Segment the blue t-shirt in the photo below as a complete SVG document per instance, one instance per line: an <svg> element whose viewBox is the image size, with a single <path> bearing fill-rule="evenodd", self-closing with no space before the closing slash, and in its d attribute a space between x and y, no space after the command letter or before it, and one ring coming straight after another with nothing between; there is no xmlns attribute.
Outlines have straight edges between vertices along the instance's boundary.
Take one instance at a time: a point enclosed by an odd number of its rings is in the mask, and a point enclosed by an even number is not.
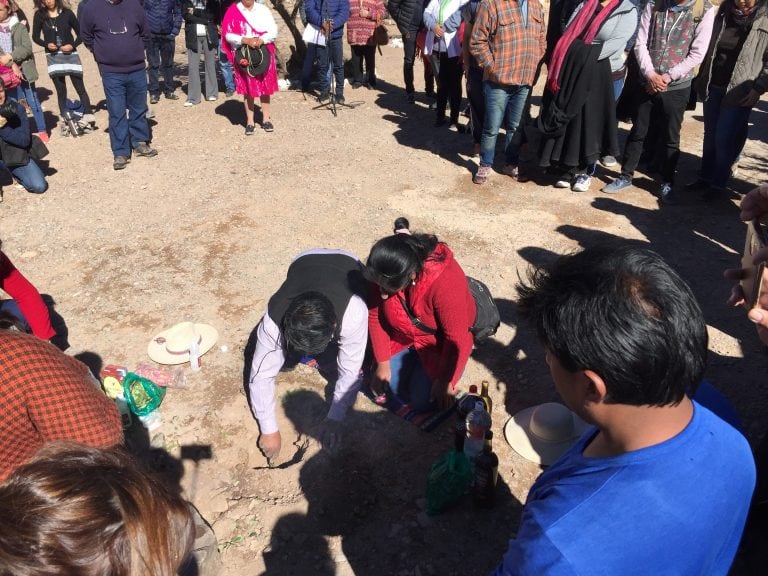
<svg viewBox="0 0 768 576"><path fill-rule="evenodd" d="M529 493L519 531L493 576L532 575L563 576L582 575L639 576L726 575L735 555L741 536L755 482L754 462L747 440L731 426L694 401L694 414L690 423L680 434L658 445L608 458L585 458L581 453L598 432L593 427L560 459L541 475Z"/></svg>

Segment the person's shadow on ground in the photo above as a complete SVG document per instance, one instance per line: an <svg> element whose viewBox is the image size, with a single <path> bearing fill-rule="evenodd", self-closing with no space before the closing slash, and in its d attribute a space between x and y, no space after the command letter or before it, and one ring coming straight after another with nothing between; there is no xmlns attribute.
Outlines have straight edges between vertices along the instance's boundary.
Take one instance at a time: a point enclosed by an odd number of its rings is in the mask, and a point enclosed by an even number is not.
<svg viewBox="0 0 768 576"><path fill-rule="evenodd" d="M497 490L497 505L491 510L474 510L469 496L441 515L430 517L422 510L431 462L451 446L450 434L427 436L432 442L418 441L426 437L417 427L382 410L378 413L351 411L345 420L342 449L334 458L324 451L317 452L302 463L299 482L308 504L306 515L291 513L280 518L273 529L271 543L264 553L266 575L335 575L341 563L348 562L351 573L372 576L387 576L417 569L424 574L460 574L467 576L487 574L500 560L519 519L521 506L501 478ZM316 390L301 389L285 394L282 407L300 437L316 442L321 423L327 412L327 404ZM424 548L436 551L429 565L414 566L412 558L424 557ZM440 550L451 551L462 550L463 566L457 567L455 553L441 554ZM331 548L329 541L340 541L341 551Z"/></svg>

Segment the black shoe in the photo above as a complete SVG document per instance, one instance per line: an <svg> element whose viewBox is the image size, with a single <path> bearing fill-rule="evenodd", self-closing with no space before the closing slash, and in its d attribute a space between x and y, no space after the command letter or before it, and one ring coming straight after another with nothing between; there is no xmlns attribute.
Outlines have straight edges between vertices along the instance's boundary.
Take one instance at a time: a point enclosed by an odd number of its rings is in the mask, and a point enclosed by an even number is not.
<svg viewBox="0 0 768 576"><path fill-rule="evenodd" d="M159 95L157 94L151 94L150 96L149 103L152 104L157 104L159 101Z"/></svg>
<svg viewBox="0 0 768 576"><path fill-rule="evenodd" d="M153 157L158 154L157 150L150 147L147 143L143 142L139 142L137 146L133 149L133 153L137 156L144 157Z"/></svg>
<svg viewBox="0 0 768 576"><path fill-rule="evenodd" d="M341 105L340 106L345 104L345 97L342 95L338 95L336 96L335 97L335 101L337 105Z"/></svg>
<svg viewBox="0 0 768 576"><path fill-rule="evenodd" d="M415 93L411 92L410 92L406 94L406 96L408 103L413 104L415 103Z"/></svg>
<svg viewBox="0 0 768 576"><path fill-rule="evenodd" d="M726 188L710 185L708 185L707 189L699 196L700 200L704 202L713 202L725 197L727 192Z"/></svg>
<svg viewBox="0 0 768 576"><path fill-rule="evenodd" d="M245 130L245 134L246 136L250 136L254 134L255 130L255 125L251 124L250 124L246 126Z"/></svg>
<svg viewBox="0 0 768 576"><path fill-rule="evenodd" d="M320 94L317 98L317 102L321 104L325 104L329 102L330 100L330 95L327 93L323 93L325 94Z"/></svg>
<svg viewBox="0 0 768 576"><path fill-rule="evenodd" d="M377 81L375 78L368 80L367 87L369 89L376 89L377 87Z"/></svg>
<svg viewBox="0 0 768 576"><path fill-rule="evenodd" d="M171 100L178 100L179 98L179 96L173 92L166 92L164 95L166 99Z"/></svg>
<svg viewBox="0 0 768 576"><path fill-rule="evenodd" d="M697 178L697 179L684 185L684 189L691 191L707 191L710 186L709 182L701 178Z"/></svg>
<svg viewBox="0 0 768 576"><path fill-rule="evenodd" d="M362 87L364 85L360 82L356 81L351 84L353 89L358 89Z"/></svg>
<svg viewBox="0 0 768 576"><path fill-rule="evenodd" d="M225 93L225 96L228 98L232 97L235 93L235 90L233 89L227 89Z"/></svg>
<svg viewBox="0 0 768 576"><path fill-rule="evenodd" d="M274 127L271 121L267 121L262 124L262 128L265 132L270 133L274 131Z"/></svg>
<svg viewBox="0 0 768 576"><path fill-rule="evenodd" d="M129 162L128 158L124 156L114 156L113 169L116 170L122 170L126 167Z"/></svg>

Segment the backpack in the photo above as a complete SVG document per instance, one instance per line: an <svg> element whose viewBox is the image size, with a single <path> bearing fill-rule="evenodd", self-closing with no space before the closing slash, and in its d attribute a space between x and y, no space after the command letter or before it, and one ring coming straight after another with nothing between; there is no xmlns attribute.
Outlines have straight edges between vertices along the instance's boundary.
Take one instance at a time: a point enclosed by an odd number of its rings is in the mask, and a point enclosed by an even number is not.
<svg viewBox="0 0 768 576"><path fill-rule="evenodd" d="M468 287L476 306L476 318L469 330L473 335L475 344L479 344L495 334L500 325L500 314L488 287L482 282L467 275ZM413 314L405 300L398 295L400 303L413 325L420 330L429 334L436 334L439 330L425 324Z"/></svg>

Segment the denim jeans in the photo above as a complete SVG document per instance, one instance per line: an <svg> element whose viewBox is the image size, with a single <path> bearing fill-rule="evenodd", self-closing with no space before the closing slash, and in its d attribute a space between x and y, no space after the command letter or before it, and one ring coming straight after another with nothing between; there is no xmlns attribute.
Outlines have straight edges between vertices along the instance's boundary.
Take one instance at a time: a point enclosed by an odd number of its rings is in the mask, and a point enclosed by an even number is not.
<svg viewBox="0 0 768 576"><path fill-rule="evenodd" d="M200 55L204 53L205 65L205 95L206 99L217 98L218 89L216 75L215 51L209 47L206 36L197 36L197 50L187 50L189 74L187 100L194 103L199 103L201 99L200 62Z"/></svg>
<svg viewBox="0 0 768 576"><path fill-rule="evenodd" d="M514 137L522 115L530 89L530 86L512 85L502 85L486 80L483 84L485 103L485 118L481 140L480 161L481 165L491 166L494 160L497 136L503 123L505 127L505 154L507 164L517 165L519 156L519 148L514 142Z"/></svg>
<svg viewBox="0 0 768 576"><path fill-rule="evenodd" d="M136 147L142 142L148 142L152 139L146 116L147 110L147 78L143 68L129 73L102 73L102 82L108 111L110 143L114 156L130 156L131 149Z"/></svg>
<svg viewBox="0 0 768 576"><path fill-rule="evenodd" d="M16 301L11 299L6 300L0 300L0 311L9 314L18 320L25 332L31 333L31 328L28 323L27 320L21 311Z"/></svg>
<svg viewBox="0 0 768 576"><path fill-rule="evenodd" d="M333 66L333 73L335 77L335 96L343 96L344 82L343 40L343 36L336 38L328 38L326 47L317 45L320 70L326 70L331 62ZM329 93L330 87L329 79L325 76L321 76L320 81L320 94L325 95Z"/></svg>
<svg viewBox="0 0 768 576"><path fill-rule="evenodd" d="M409 404L412 408L418 411L428 411L434 408L433 404L430 399L432 382L425 370L415 349L409 348L398 353L390 358L390 364L391 374L389 388L392 394L402 401Z"/></svg>
<svg viewBox="0 0 768 576"><path fill-rule="evenodd" d="M146 50L148 65L147 69L148 81L148 88L151 95L160 95L159 76L162 70L164 85L164 91L167 95L175 90L175 84L173 76L173 66L175 47L175 37L168 34L151 34L150 40Z"/></svg>
<svg viewBox="0 0 768 576"><path fill-rule="evenodd" d="M228 59L226 54L222 48L223 38L218 46L218 58L222 76L225 86L226 91L234 91L235 89L234 73L232 64Z"/></svg>
<svg viewBox="0 0 768 576"><path fill-rule="evenodd" d="M46 192L48 188L48 184L42 171L33 158L29 158L27 164L13 167L8 167L0 161L0 166L6 168L21 184L28 192L38 194Z"/></svg>
<svg viewBox="0 0 768 576"><path fill-rule="evenodd" d="M715 186L722 187L726 185L731 174L732 166L737 159L742 149L747 136L751 108L746 107L722 105L722 101L725 94L725 88L710 85L707 100L703 103L704 129L703 148L700 177Z"/></svg>
<svg viewBox="0 0 768 576"><path fill-rule="evenodd" d="M301 84L302 91L308 91L312 82L315 63L318 57L318 45L314 43L308 43L306 46L306 51L302 69ZM332 62L329 61L325 72L325 79L326 85L330 84L331 75L333 70Z"/></svg>
<svg viewBox="0 0 768 576"><path fill-rule="evenodd" d="M22 80L20 85L17 87L16 100L25 99L32 111L35 122L37 128L36 132L47 132L47 128L42 109L39 100L34 82L30 83L25 80Z"/></svg>

